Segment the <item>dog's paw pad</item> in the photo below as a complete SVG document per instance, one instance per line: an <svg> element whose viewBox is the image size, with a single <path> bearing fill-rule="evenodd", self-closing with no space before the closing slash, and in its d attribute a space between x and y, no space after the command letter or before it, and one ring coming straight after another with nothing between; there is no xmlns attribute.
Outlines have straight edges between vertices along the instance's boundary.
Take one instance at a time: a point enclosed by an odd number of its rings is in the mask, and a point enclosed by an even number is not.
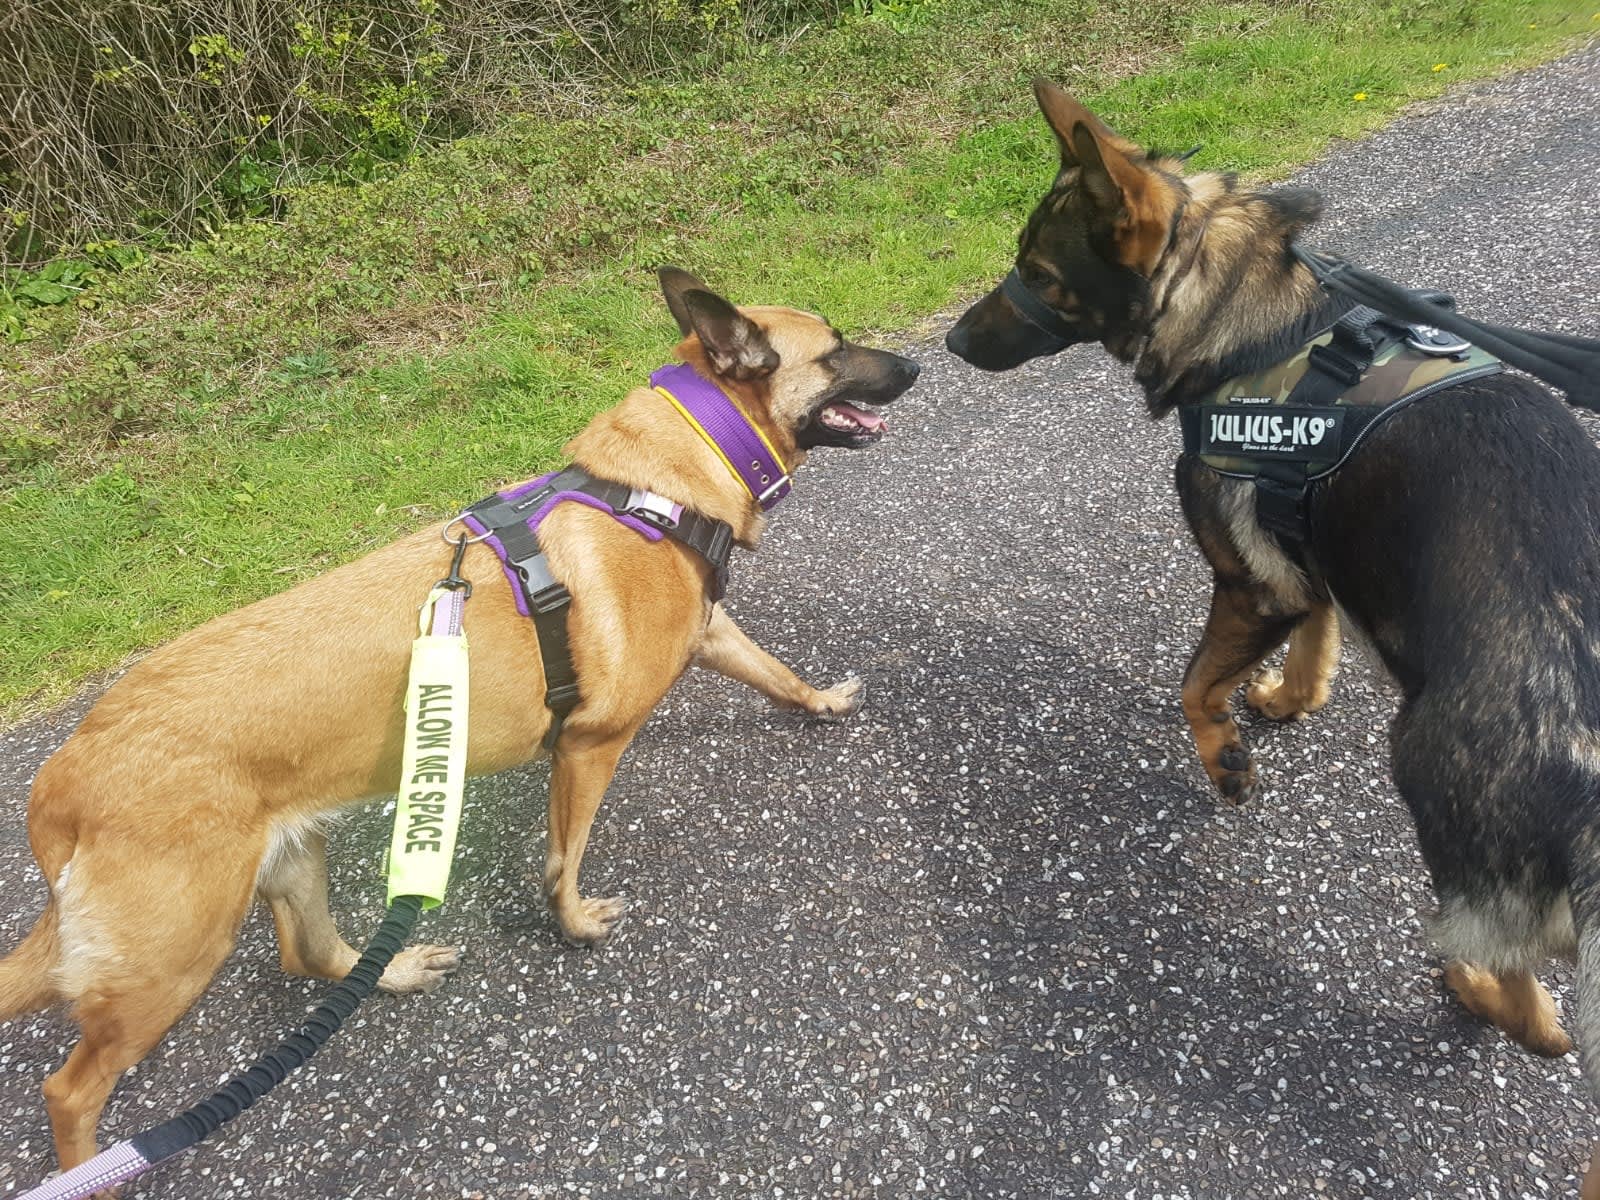
<svg viewBox="0 0 1600 1200"><path fill-rule="evenodd" d="M1250 765L1249 753L1240 745L1225 747L1219 756L1219 765L1226 771L1232 773L1238 773L1247 771Z"/></svg>
<svg viewBox="0 0 1600 1200"><path fill-rule="evenodd" d="M826 690L819 692L817 706L811 710L813 715L825 718L837 719L849 716L858 711L864 702L865 690L863 681L859 677L853 676Z"/></svg>
<svg viewBox="0 0 1600 1200"><path fill-rule="evenodd" d="M1239 750L1237 758L1230 758L1230 752L1225 750L1220 763L1225 768L1225 772L1215 777L1215 784L1224 802L1232 806L1244 805L1255 799L1259 790L1258 782L1246 752Z"/></svg>
<svg viewBox="0 0 1600 1200"><path fill-rule="evenodd" d="M448 975L457 969L461 960L460 952L454 947L422 944L405 949L393 959L380 980L379 987L386 991L399 994L430 992L439 987Z"/></svg>
<svg viewBox="0 0 1600 1200"><path fill-rule="evenodd" d="M1256 675L1246 690L1246 702L1253 711L1270 720L1282 722L1297 722L1303 720L1326 701L1327 696L1325 688L1316 696L1291 695L1281 672L1271 669L1264 669Z"/></svg>
<svg viewBox="0 0 1600 1200"><path fill-rule="evenodd" d="M628 906L627 900L619 897L598 899L587 899L580 901L578 912L570 918L557 914L563 935L568 942L576 946L598 949L608 940Z"/></svg>

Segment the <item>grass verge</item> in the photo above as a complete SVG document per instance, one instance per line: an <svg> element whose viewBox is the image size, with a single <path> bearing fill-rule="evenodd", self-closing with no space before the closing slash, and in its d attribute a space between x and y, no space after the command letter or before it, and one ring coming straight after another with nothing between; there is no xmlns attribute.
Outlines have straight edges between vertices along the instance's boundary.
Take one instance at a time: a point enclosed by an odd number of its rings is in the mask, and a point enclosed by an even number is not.
<svg viewBox="0 0 1600 1200"><path fill-rule="evenodd" d="M667 260L695 269L736 299L790 302L822 311L845 329L901 329L1003 270L1017 223L1053 171L1054 145L1032 108L1027 79L1044 72L1070 86L1128 135L1165 148L1205 143L1200 163L1274 176L1451 84L1544 60L1600 27L1600 14L1559 0L1420 0L1383 6L1349 0L1195 6L1146 0L943 0L900 4L737 63L713 77L620 88L603 110L580 121L513 121L493 136L463 140L361 188L314 188L294 195L287 221L240 226L205 245L154 259L85 299L96 306L42 317L0 364L0 725L66 697L85 677L218 612L282 588L555 461L564 438L664 359L672 331L648 268Z"/></svg>

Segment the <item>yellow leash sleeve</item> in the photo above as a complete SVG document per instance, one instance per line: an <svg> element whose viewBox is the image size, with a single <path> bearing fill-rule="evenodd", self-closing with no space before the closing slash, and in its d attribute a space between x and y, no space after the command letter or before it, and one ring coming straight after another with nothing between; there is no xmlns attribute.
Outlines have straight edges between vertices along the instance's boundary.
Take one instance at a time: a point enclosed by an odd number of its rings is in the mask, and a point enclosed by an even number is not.
<svg viewBox="0 0 1600 1200"><path fill-rule="evenodd" d="M434 610L441 600L457 601L444 590L435 587L421 611L419 636L414 640L405 707L405 736L401 781L387 868L388 902L407 895L421 896L423 909L435 908L444 900L460 821L466 772L469 681L467 640L457 620L445 622L447 633L434 632Z"/></svg>

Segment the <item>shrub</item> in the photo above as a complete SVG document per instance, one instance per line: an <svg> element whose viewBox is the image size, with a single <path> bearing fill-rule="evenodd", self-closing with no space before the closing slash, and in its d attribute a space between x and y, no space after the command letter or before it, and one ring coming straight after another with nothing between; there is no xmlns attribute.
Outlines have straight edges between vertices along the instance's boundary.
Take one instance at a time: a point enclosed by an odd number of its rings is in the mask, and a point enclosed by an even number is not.
<svg viewBox="0 0 1600 1200"><path fill-rule="evenodd" d="M581 112L597 92L677 64L708 65L743 45L806 20L836 18L839 0L277 0L14 0L0 7L0 266L35 261L94 237L138 235L150 240L188 240L229 219L273 214L292 184L331 177L369 179L384 161L408 156L420 139L451 136L509 111Z"/></svg>

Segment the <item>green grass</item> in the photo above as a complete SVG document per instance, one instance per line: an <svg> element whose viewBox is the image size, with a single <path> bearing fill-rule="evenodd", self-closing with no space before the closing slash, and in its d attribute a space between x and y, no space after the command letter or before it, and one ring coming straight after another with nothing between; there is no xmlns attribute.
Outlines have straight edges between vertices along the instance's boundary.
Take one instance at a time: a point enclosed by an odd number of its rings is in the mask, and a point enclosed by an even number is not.
<svg viewBox="0 0 1600 1200"><path fill-rule="evenodd" d="M696 81L662 80L620 91L591 119L550 124L528 119L436 151L369 185L297 192L286 221L239 226L209 244L155 257L88 296L97 307L41 315L0 366L0 624L0 724L63 698L87 677L220 611L280 589L554 462L566 437L667 357L673 327L654 291L653 265L669 261L696 270L737 301L791 303L822 311L846 330L900 331L998 275L1006 267L1017 224L1053 174L1054 143L1032 106L1028 78L1045 72L1075 90L1128 136L1172 150L1205 143L1197 164L1275 176L1454 83L1546 59L1600 27L1600 13L1570 3L1434 0L1376 6L1349 0L1210 5L1075 0L935 0L891 7Z"/></svg>

